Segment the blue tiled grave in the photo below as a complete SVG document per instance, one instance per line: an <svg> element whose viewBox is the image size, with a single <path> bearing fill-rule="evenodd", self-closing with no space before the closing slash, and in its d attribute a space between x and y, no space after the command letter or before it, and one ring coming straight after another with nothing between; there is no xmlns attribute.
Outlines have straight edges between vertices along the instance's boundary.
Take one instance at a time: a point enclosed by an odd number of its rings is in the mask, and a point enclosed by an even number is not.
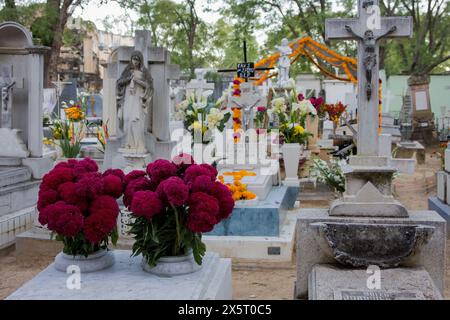
<svg viewBox="0 0 450 320"><path fill-rule="evenodd" d="M217 236L257 236L278 237L280 232L280 226L283 222L286 214L286 211L293 208L299 192L299 187L294 187L280 186L278 187L273 187L267 196L265 200L256 201L254 204L244 205L237 204L229 218L223 221L215 227L213 231L206 234Z"/></svg>

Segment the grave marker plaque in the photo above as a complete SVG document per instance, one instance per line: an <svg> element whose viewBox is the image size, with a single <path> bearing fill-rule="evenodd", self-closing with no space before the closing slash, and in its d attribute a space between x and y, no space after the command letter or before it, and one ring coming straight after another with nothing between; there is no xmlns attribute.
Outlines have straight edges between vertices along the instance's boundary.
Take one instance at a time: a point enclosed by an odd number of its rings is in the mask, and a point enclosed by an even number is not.
<svg viewBox="0 0 450 320"><path fill-rule="evenodd" d="M334 300L425 300L423 293L419 291L392 291L370 290L358 290L345 289L341 290L334 290Z"/></svg>

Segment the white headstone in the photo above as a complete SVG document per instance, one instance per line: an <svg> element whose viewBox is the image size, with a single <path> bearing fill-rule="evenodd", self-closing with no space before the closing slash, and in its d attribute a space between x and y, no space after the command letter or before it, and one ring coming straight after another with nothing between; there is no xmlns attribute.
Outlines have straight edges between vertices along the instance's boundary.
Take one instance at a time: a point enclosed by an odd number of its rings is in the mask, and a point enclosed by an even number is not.
<svg viewBox="0 0 450 320"><path fill-rule="evenodd" d="M43 146L42 142L43 138L42 120L43 114L42 110L43 100L43 78L44 54L49 48L34 46L30 32L20 24L13 22L5 22L0 25L0 68L4 76L0 75L0 84L3 88L2 101L6 102L4 107L2 104L2 116L5 120L4 127L8 127L17 131L20 138L23 142L29 152L31 157L41 157L43 154ZM0 148L0 157L2 153L3 148ZM8 87L7 83L11 86L6 90L4 89Z"/></svg>
<svg viewBox="0 0 450 320"><path fill-rule="evenodd" d="M443 171L439 171L438 173L437 171L437 195L438 199L445 203L447 202L447 189L446 191L447 183L447 178L448 174L447 173Z"/></svg>

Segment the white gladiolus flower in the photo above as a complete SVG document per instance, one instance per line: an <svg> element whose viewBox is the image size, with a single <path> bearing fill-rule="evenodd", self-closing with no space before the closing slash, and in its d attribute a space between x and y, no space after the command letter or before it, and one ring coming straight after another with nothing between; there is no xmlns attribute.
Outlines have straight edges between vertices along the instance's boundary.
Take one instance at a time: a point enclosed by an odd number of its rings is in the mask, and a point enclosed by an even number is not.
<svg viewBox="0 0 450 320"><path fill-rule="evenodd" d="M277 98L272 101L273 111L276 113L281 113L286 111L285 99L281 97L282 98Z"/></svg>
<svg viewBox="0 0 450 320"><path fill-rule="evenodd" d="M314 107L310 101L305 99L306 100L302 100L304 101L299 102L300 106L300 111L303 113L309 113L312 107L313 110L314 108Z"/></svg>
<svg viewBox="0 0 450 320"><path fill-rule="evenodd" d="M194 109L202 109L206 107L207 106L206 102L198 102L193 104Z"/></svg>
<svg viewBox="0 0 450 320"><path fill-rule="evenodd" d="M301 105L300 107L300 104L296 103L293 103L292 106L292 111L296 111L300 109Z"/></svg>

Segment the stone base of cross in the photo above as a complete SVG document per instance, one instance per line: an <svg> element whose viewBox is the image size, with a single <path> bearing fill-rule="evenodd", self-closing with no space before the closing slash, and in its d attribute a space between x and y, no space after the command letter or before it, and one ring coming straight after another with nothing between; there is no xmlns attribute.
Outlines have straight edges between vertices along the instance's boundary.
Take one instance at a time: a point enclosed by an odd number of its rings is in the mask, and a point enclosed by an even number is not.
<svg viewBox="0 0 450 320"><path fill-rule="evenodd" d="M379 0L358 0L358 19L327 19L325 28L326 38L330 40L358 40L358 128L357 145L358 153L356 157L351 157L349 165L345 170L346 178L346 190L344 195L331 206L329 214L333 216L360 216L407 217L408 213L404 206L394 199L392 192L392 177L396 170L388 166L388 158L378 156L378 112L379 98L378 94L379 82L379 40L387 38L412 37L412 17L391 17L385 18L380 16Z"/></svg>

